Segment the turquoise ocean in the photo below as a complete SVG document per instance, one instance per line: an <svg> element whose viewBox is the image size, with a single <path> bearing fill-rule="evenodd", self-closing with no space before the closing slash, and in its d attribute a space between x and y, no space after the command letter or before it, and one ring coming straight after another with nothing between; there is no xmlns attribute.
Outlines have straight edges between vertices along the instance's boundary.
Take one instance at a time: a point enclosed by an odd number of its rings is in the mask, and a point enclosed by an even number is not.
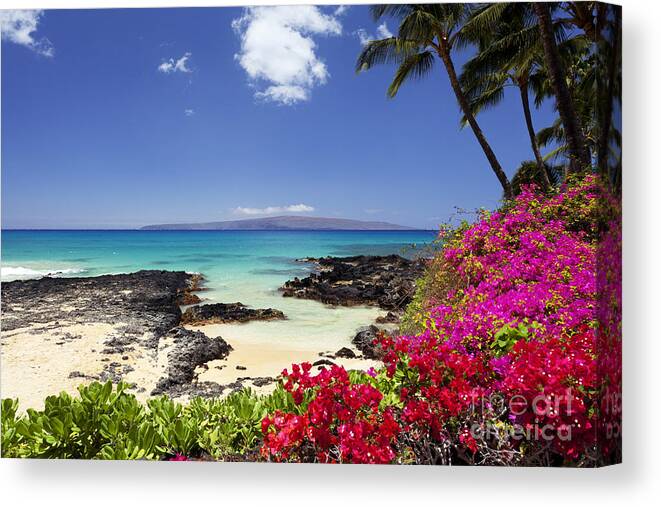
<svg viewBox="0 0 661 507"><path fill-rule="evenodd" d="M307 276L311 267L295 260L305 257L396 254L411 256L419 254L436 237L433 231L115 231L60 231L2 230L2 281L50 276L91 276L131 272L144 269L180 270L204 274L207 291L200 294L208 302L240 302L255 308L273 307L282 310L289 318L285 321L226 326L224 333L240 335L246 341L278 340L291 347L318 346L348 340L357 327L368 324L383 312L374 308L332 308L316 302L282 297L277 289L290 278Z"/></svg>

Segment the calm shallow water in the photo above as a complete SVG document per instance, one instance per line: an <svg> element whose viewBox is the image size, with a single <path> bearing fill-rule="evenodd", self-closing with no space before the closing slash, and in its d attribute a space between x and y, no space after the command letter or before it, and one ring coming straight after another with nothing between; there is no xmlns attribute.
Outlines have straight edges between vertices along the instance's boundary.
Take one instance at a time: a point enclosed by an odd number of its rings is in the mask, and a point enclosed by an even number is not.
<svg viewBox="0 0 661 507"><path fill-rule="evenodd" d="M277 340L290 347L316 347L335 342L339 338L349 338L356 328L369 323L381 313L377 308L331 308L315 302L282 297L277 290L286 280L307 275L309 268L305 263L296 262L296 258L335 255L341 256L364 254L382 255L391 253L415 255L414 244L420 248L434 239L436 233L422 231L2 231L2 281L32 278L54 273L58 276L92 276L110 273L122 273L145 269L180 270L203 273L208 290L200 295L212 302L240 302L255 307L273 307L284 311L288 317L286 321L225 326L223 335L229 339L233 333L247 341Z"/></svg>

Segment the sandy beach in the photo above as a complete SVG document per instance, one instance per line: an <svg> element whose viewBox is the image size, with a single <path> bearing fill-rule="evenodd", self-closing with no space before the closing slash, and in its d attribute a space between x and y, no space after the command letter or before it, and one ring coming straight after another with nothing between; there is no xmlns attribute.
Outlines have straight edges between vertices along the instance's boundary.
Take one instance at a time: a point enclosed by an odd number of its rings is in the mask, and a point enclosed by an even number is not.
<svg viewBox="0 0 661 507"><path fill-rule="evenodd" d="M1 376L1 398L19 398L21 409L41 409L47 396L64 391L76 395L78 385L103 378L104 369L110 364L117 364L125 382L135 383L138 387L132 391L140 401L149 398L159 379L163 377L168 366L167 353L172 345L165 340L159 346L158 354L154 355L142 350L123 353L100 354L108 337L119 331L119 327L105 323L81 324L62 322L49 322L2 333ZM233 350L226 359L213 360L196 368L197 382L212 382L224 385L234 384L239 379L257 379L277 376L292 364L307 361L313 363L321 358L320 351L313 348L295 349L249 338L251 325L247 324L228 341ZM332 361L348 369L365 369L378 366L378 361L356 358L337 358ZM189 326L215 337L222 331L223 325ZM276 386L274 382L256 386L249 380L242 383L260 393L268 393ZM329 349L335 350L347 345L342 340L337 343L329 343ZM181 401L186 401L187 395L176 397Z"/></svg>

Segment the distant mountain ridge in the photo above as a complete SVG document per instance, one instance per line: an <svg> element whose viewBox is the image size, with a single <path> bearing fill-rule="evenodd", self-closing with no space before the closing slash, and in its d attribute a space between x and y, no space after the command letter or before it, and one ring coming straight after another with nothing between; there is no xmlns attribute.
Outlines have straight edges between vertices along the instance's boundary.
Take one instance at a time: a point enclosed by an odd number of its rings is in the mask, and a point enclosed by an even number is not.
<svg viewBox="0 0 661 507"><path fill-rule="evenodd" d="M360 230L364 231L379 230L419 230L412 227L403 226L381 221L366 221L347 219L302 216L278 216L271 217L200 223L166 224L146 225L140 230Z"/></svg>

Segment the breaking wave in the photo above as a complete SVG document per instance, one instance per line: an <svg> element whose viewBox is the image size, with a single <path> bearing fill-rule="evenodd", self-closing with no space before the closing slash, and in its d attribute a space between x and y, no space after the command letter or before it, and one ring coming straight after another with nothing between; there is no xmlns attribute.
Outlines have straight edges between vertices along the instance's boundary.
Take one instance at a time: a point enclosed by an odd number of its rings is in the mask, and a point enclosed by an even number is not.
<svg viewBox="0 0 661 507"><path fill-rule="evenodd" d="M87 270L76 268L56 269L35 269L19 266L2 266L0 269L0 276L2 281L7 281L39 278L47 276L57 277L83 273Z"/></svg>

